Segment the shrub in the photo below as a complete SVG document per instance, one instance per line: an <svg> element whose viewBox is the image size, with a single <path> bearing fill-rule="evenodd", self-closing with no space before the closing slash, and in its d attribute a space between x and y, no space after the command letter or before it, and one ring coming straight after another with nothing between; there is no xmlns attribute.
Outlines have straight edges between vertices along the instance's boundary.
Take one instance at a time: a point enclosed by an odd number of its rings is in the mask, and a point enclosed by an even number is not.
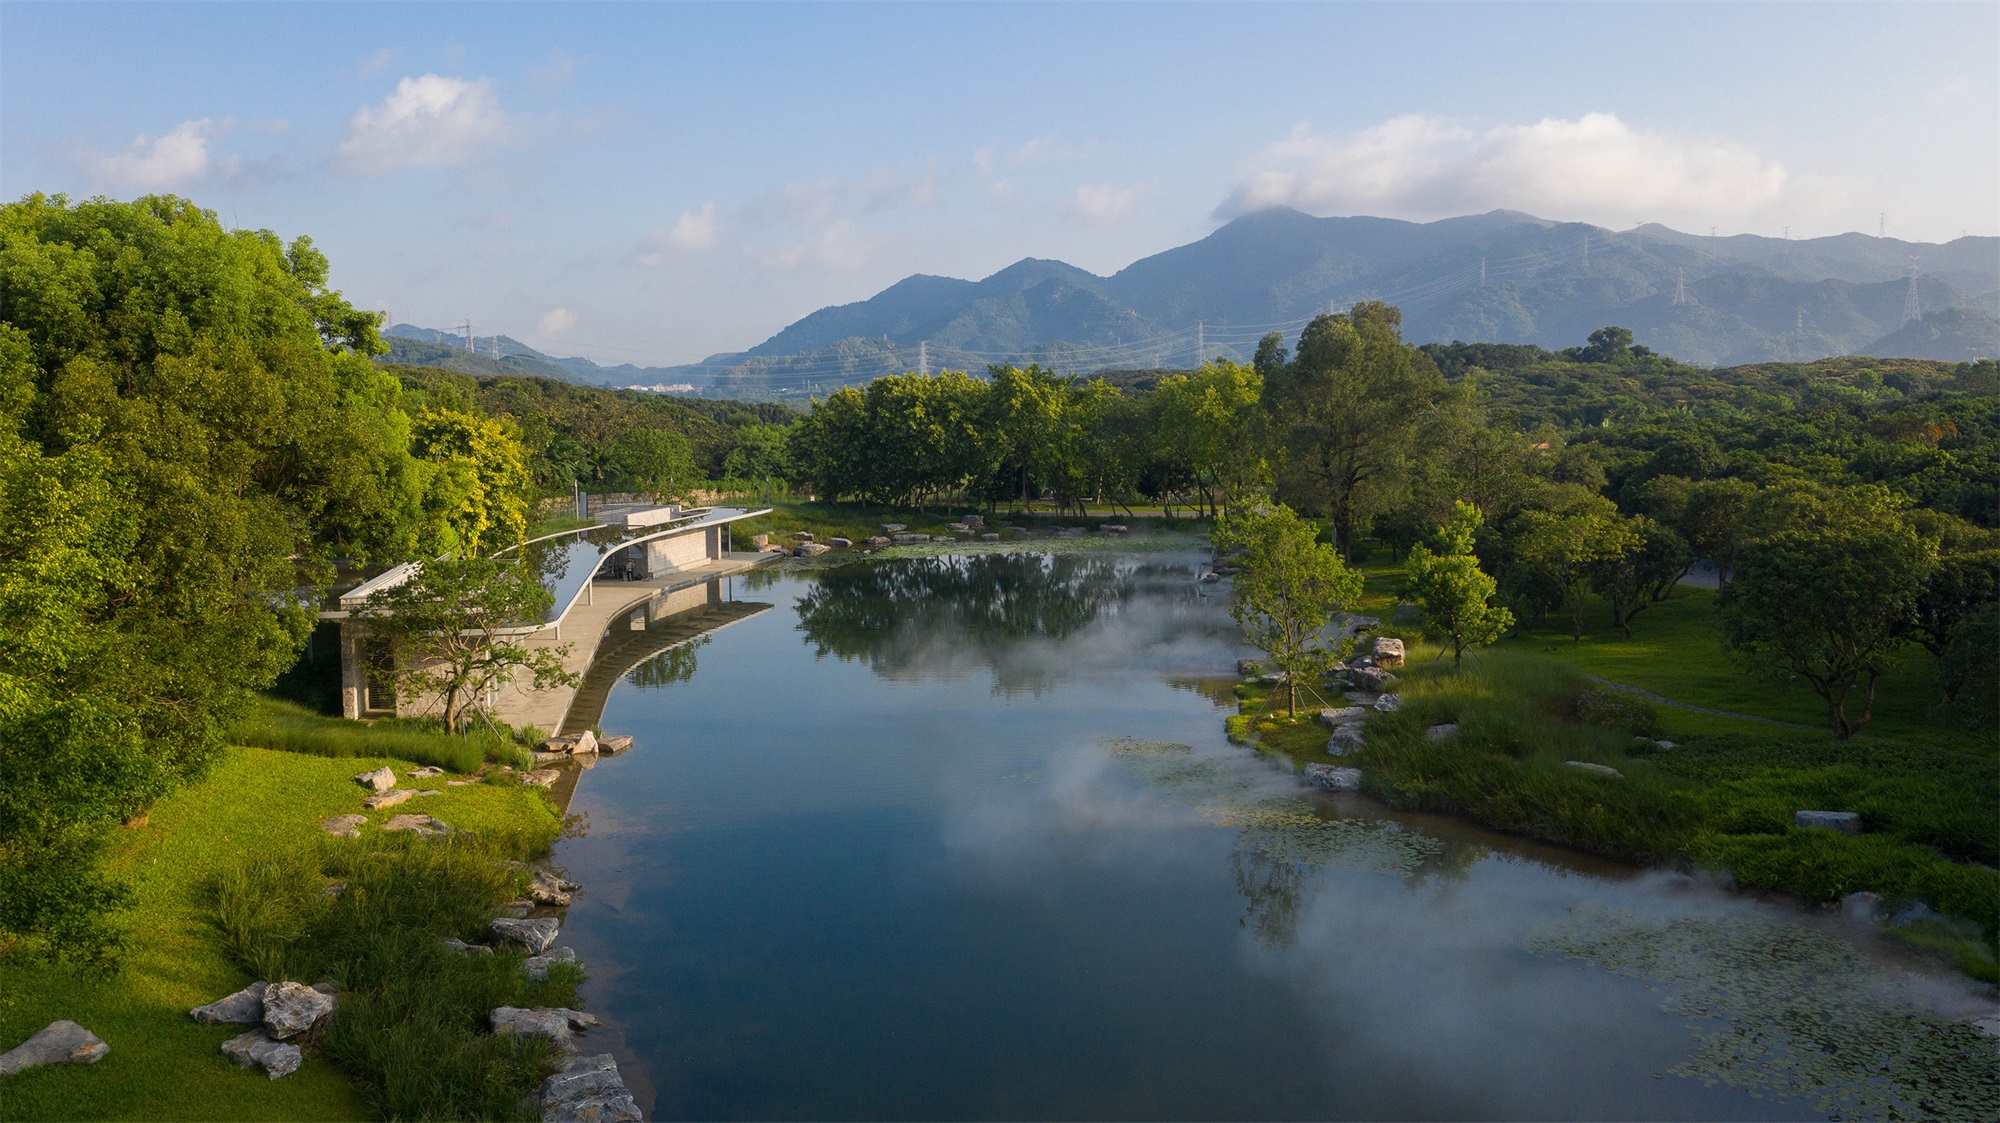
<svg viewBox="0 0 2000 1123"><path fill-rule="evenodd" d="M1658 731L1657 713L1651 705L1627 693L1610 689L1593 687L1580 691L1568 708L1568 717L1575 722L1604 727L1637 736L1652 736Z"/></svg>
<svg viewBox="0 0 2000 1123"><path fill-rule="evenodd" d="M293 703L261 697L227 734L233 743L331 757L387 756L462 773L474 772L490 756L497 757L512 744L489 728L458 735L446 733L437 723L413 719L386 719L370 724L319 715Z"/></svg>

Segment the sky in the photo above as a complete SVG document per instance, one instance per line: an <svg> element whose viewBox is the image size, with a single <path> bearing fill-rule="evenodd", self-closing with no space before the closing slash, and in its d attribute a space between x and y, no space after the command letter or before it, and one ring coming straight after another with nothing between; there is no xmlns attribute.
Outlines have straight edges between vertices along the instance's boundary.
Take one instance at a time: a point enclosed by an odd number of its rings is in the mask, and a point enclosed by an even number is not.
<svg viewBox="0 0 2000 1123"><path fill-rule="evenodd" d="M404 322L511 335L550 353L659 366L749 347L818 307L864 299L912 272L980 278L1024 257L1058 258L1102 274L1202 236L1244 211L1285 204L1319 215L1367 214L1421 221L1503 207L1621 230L1651 220L1689 231L1809 237L1854 231L1929 242L2000 230L2000 4L1455 4L34 4L0 1L0 197L183 194L235 226L310 236L332 261L334 284L353 302Z"/></svg>

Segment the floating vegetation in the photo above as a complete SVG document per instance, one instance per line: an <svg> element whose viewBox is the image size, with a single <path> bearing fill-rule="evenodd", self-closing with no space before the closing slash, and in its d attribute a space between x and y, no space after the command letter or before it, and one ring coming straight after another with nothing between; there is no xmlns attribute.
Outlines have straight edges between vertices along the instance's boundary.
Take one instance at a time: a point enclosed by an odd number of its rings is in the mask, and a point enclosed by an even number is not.
<svg viewBox="0 0 2000 1123"><path fill-rule="evenodd" d="M1444 848L1439 840L1380 820L1323 818L1309 801L1274 793L1245 770L1240 760L1195 757L1191 746L1126 738L1107 742L1107 748L1173 803L1190 807L1213 826L1239 831L1238 850L1283 863L1346 868L1407 877Z"/></svg>
<svg viewBox="0 0 2000 1123"><path fill-rule="evenodd" d="M1690 1018L1696 1047L1687 1062L1673 1069L1674 1074L1785 1097L1809 1097L1834 1119L1885 1118L2000 1119L2000 1059L1993 1042L1969 1024L1928 1014L1894 992L1892 979L1843 940L1793 923L1725 917L1648 918L1605 906L1579 905L1566 919L1530 932L1523 943L1529 951L1597 962L1617 974L1666 985L1672 993L1661 1009Z"/></svg>
<svg viewBox="0 0 2000 1123"><path fill-rule="evenodd" d="M1113 740L1106 743L1109 750L1115 755L1191 755L1194 748L1190 745L1172 742L1151 741L1128 737Z"/></svg>

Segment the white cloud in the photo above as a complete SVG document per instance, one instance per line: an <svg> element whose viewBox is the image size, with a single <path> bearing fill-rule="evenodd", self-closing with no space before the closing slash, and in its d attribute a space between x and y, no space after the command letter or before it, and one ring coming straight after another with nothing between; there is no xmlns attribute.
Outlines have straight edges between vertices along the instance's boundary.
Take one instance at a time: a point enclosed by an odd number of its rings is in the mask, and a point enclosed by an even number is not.
<svg viewBox="0 0 2000 1123"><path fill-rule="evenodd" d="M1115 223L1130 215L1136 207L1142 192L1140 188L1120 187L1112 182L1078 185L1072 198L1063 204L1064 212L1074 218L1096 225L1107 225Z"/></svg>
<svg viewBox="0 0 2000 1123"><path fill-rule="evenodd" d="M877 167L862 181L861 188L867 199L866 208L871 211L912 209L930 206L937 201L939 189L939 172L937 159L929 158L916 172L907 174L893 167Z"/></svg>
<svg viewBox="0 0 2000 1123"><path fill-rule="evenodd" d="M827 178L813 183L793 183L771 191L751 202L745 210L749 215L765 222L813 224L828 221L844 203L847 195L847 186L837 179Z"/></svg>
<svg viewBox="0 0 2000 1123"><path fill-rule="evenodd" d="M1302 129L1267 149L1216 211L1221 219L1276 204L1323 214L1371 213L1403 218L1432 218L1498 208L1518 209L1559 220L1585 220L1614 225L1749 214L1778 200L1786 181L1786 169L1741 145L1634 128L1611 113L1591 113L1574 120L1547 118L1533 124L1496 126L1480 133L1422 115L1401 116L1341 139L1316 136Z"/></svg>
<svg viewBox="0 0 2000 1123"><path fill-rule="evenodd" d="M542 336L559 335L575 325L577 319L567 308L555 308L544 314L539 321L539 329Z"/></svg>
<svg viewBox="0 0 2000 1123"><path fill-rule="evenodd" d="M437 167L461 162L512 140L516 131L513 121L500 108L490 80L469 81L430 74L417 78L403 77L390 95L377 105L361 107L350 119L338 150L337 164L345 171L366 175L379 175L404 167Z"/></svg>
<svg viewBox="0 0 2000 1123"><path fill-rule="evenodd" d="M550 86L561 86L572 80L582 60L557 47L551 50L549 61L544 65L529 68L529 76L533 81Z"/></svg>
<svg viewBox="0 0 2000 1123"><path fill-rule="evenodd" d="M697 210L683 211L673 226L658 228L648 233L642 240L634 259L640 264L649 267L661 265L677 252L701 251L713 247L717 239L716 205L710 201Z"/></svg>
<svg viewBox="0 0 2000 1123"><path fill-rule="evenodd" d="M821 230L809 238L774 251L757 254L758 259L767 266L782 269L794 269L808 264L833 269L851 269L865 262L872 253L872 246L862 239L855 223L850 219L844 219Z"/></svg>
<svg viewBox="0 0 2000 1123"><path fill-rule="evenodd" d="M125 149L108 153L86 148L76 149L74 159L79 168L95 182L116 188L143 191L166 191L185 187L201 182L218 170L228 171L235 164L226 158L220 162L210 154L210 141L228 128L228 124L206 118L186 121L159 137L140 135Z"/></svg>

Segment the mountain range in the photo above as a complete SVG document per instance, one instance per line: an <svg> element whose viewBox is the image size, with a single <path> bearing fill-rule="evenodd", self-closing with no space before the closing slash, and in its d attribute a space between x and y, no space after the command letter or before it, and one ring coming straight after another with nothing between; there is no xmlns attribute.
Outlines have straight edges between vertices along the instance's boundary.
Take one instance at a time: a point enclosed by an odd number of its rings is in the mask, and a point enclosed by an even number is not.
<svg viewBox="0 0 2000 1123"><path fill-rule="evenodd" d="M1688 363L1715 365L1859 354L1963 360L2000 354L2000 238L1966 236L1941 245L1851 234L1798 240L1754 236L1702 237L1651 224L1620 232L1506 211L1420 223L1370 217L1320 218L1280 207L1237 218L1200 240L1142 259L1107 277L1059 261L1027 258L979 281L915 274L862 301L812 312L754 347L685 366L604 368L583 359L555 359L500 336L499 362L524 361L561 369L572 379L613 384L689 383L728 398L790 397L919 367L982 370L990 361L1035 361L1078 375L1106 369L1188 367L1217 356L1246 359L1265 331L1283 331L1289 342L1313 315L1375 298L1401 307L1405 338L1418 343L1456 340L1570 346L1609 323L1631 328L1638 342ZM393 331L417 343L429 331Z"/></svg>

